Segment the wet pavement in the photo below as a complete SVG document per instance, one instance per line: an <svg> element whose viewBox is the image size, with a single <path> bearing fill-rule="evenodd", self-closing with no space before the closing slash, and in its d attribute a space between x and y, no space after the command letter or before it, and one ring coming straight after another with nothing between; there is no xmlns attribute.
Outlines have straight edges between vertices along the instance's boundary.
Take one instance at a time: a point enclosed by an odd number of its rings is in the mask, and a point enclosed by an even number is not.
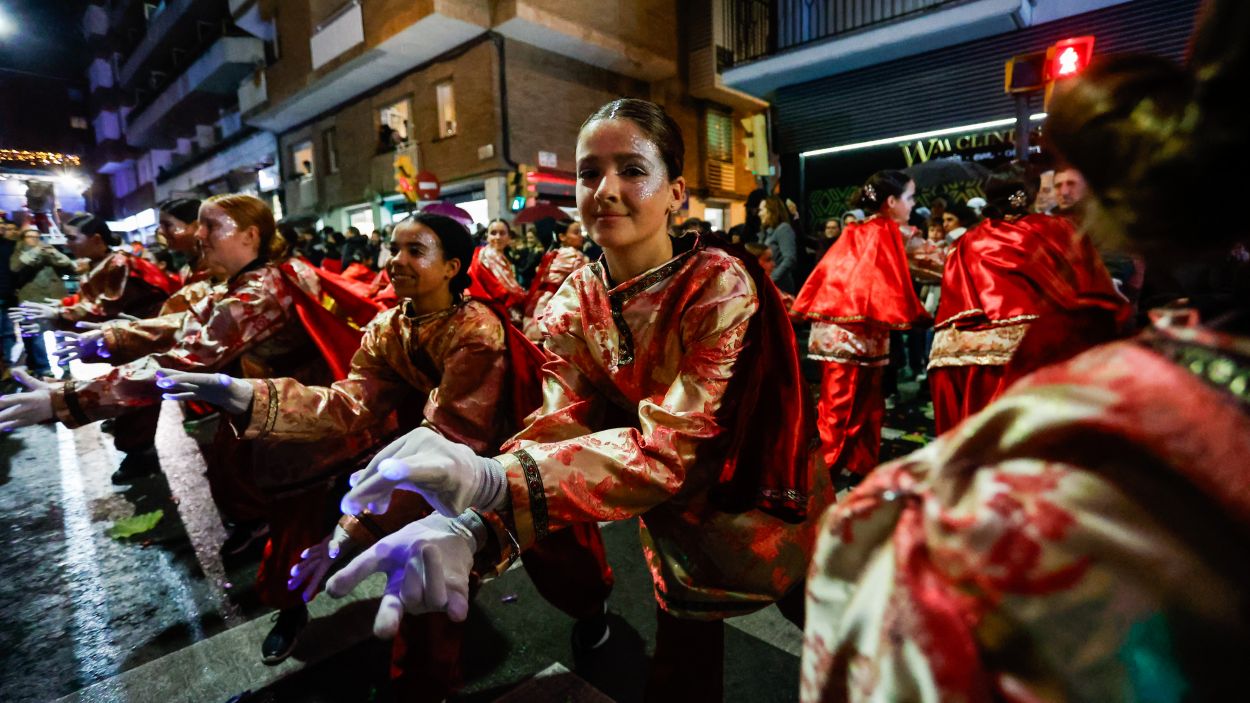
<svg viewBox="0 0 1250 703"><path fill-rule="evenodd" d="M109 478L121 458L98 423L72 431L51 423L0 436L0 531L7 536L0 556L0 702L49 701L81 690L76 700L153 700L222 701L249 688L260 701L320 701L387 700L387 645L367 636L373 606L367 601L343 606L322 596L314 604L316 631L332 641L354 631L348 649L301 644L296 656L278 668L259 665L259 644L270 623L251 592L255 559L224 569L216 553L224 534L203 480L203 461L193 440L185 433L178 405L165 403L157 442L164 472L129 486L114 486ZM604 534L618 581L612 600L613 635L608 652L591 661L574 661L568 643L570 620L539 598L521 569L483 587L472 614L464 665L467 685L458 700L543 700L561 690L561 700L590 699L593 689L616 701L640 700L654 634L654 603L634 523L608 525ZM801 634L772 609L731 621L727 636L726 699L737 701L795 700ZM916 382L902 382L900 396L888 411L881 459L902 455L920 446L932 431L931 411ZM110 529L159 510L162 516L153 529L128 537L110 536ZM520 687L542 671L545 676Z"/></svg>

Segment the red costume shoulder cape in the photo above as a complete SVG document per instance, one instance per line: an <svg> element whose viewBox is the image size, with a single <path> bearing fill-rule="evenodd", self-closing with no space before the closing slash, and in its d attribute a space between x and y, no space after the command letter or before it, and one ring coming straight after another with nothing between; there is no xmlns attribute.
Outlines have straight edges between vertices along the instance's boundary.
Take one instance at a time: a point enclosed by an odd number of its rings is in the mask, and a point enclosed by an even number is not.
<svg viewBox="0 0 1250 703"><path fill-rule="evenodd" d="M468 295L476 299L490 302L509 309L521 303L522 299L509 292L493 273L485 266L480 263L480 253L483 249L479 247L474 250L469 270L472 283L467 291Z"/></svg>
<svg viewBox="0 0 1250 703"><path fill-rule="evenodd" d="M168 296L173 294L182 285L176 279L162 271L154 264L140 256L132 255L127 255L127 261L129 265L129 276L137 279L154 288L163 292Z"/></svg>
<svg viewBox="0 0 1250 703"><path fill-rule="evenodd" d="M1130 312L1127 303L1117 291L1090 240L1075 230L1066 219L1044 215L1030 215L1015 221L985 220L961 237L952 248L945 267L936 326L956 325L962 328L1012 322L1050 312L1075 312L1091 309L1105 310L1120 318Z"/></svg>
<svg viewBox="0 0 1250 703"><path fill-rule="evenodd" d="M363 334L361 329L383 308L357 291L360 284L324 270L299 262L317 275L321 288L322 299L318 299L302 286L293 261L289 260L281 264L280 268L296 306L296 313L308 334L324 357L336 379L340 380L346 377L350 369L352 358L359 347Z"/></svg>
<svg viewBox="0 0 1250 703"><path fill-rule="evenodd" d="M524 311L525 317L533 318L539 297L545 292L555 293L559 286L552 287L546 280L548 271L559 250L554 249L545 253L542 257L531 282L529 293L525 302Z"/></svg>
<svg viewBox="0 0 1250 703"><path fill-rule="evenodd" d="M726 512L743 512L756 508L788 522L797 523L806 519L807 496L810 490L808 468L814 416L800 369L796 339L780 292L760 266L757 258L738 246L705 236L706 246L720 248L738 259L750 274L757 292L758 308L748 324L743 344L722 403L719 421L729 445L713 448L724 457L719 477L710 494L715 507Z"/></svg>
<svg viewBox="0 0 1250 703"><path fill-rule="evenodd" d="M504 328L510 368L511 369L509 394L515 429L525 428L525 419L542 405L542 383L541 370L545 360L545 353L525 336L523 332L511 323L507 312L498 305L489 301L477 300L489 308L499 319Z"/></svg>
<svg viewBox="0 0 1250 703"><path fill-rule="evenodd" d="M848 226L843 234L828 250L799 292L792 309L794 316L817 321L840 323L869 323L896 329L907 329L928 324L931 320L915 292L910 273L901 231L896 223L886 218L875 217L861 224Z"/></svg>

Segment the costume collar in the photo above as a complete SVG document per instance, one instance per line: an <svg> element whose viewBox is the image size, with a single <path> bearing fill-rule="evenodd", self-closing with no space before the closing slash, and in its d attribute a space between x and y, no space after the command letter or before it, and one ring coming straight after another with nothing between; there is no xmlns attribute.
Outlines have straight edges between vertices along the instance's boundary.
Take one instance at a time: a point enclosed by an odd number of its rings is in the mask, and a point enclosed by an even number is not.
<svg viewBox="0 0 1250 703"><path fill-rule="evenodd" d="M613 304L623 304L633 297L674 274L695 251L702 248L704 244L698 235L676 238L672 238L674 256L665 262L613 287L608 270L606 259L603 255L591 265L596 276L607 291Z"/></svg>
<svg viewBox="0 0 1250 703"><path fill-rule="evenodd" d="M265 266L267 262L262 257L258 256L228 279L228 285L233 285L245 274L261 268Z"/></svg>
<svg viewBox="0 0 1250 703"><path fill-rule="evenodd" d="M1152 326L1142 333L1137 341L1167 358L1203 382L1232 396L1244 406L1250 408L1250 338L1225 333L1203 327Z"/></svg>
<svg viewBox="0 0 1250 703"><path fill-rule="evenodd" d="M461 308L466 303L462 302L457 302L446 308L428 313L418 314L415 312L413 302L409 299L405 299L402 304L402 314L414 324L419 325L447 317L453 314Z"/></svg>

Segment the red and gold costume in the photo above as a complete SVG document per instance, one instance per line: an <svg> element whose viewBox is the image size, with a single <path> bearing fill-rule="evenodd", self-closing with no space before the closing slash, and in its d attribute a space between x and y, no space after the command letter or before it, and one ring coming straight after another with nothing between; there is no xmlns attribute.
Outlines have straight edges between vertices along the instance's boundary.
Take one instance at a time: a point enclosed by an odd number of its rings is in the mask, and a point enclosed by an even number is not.
<svg viewBox="0 0 1250 703"><path fill-rule="evenodd" d="M793 524L751 505L769 505L794 519L831 501L826 472L807 456L793 336L787 345L759 325L756 277L731 252L677 239L674 259L622 283L612 284L601 261L575 271L552 298L541 321L548 359L543 369L543 404L498 458L507 472L515 537L522 548L569 524L641 517L643 546L661 609L682 618L708 621L750 612L775 601L804 575L809 552L812 521ZM757 437L740 420L754 416L755 398L740 394L737 382L761 379L760 370L785 368L791 387L767 388L769 413L800 424L786 428L757 426ZM756 455L737 466L750 483L727 486L723 481L735 457L746 459L751 447L729 445L741 437L762 447L778 442L770 457ZM741 513L720 509L719 489L739 490ZM788 327L779 298L763 300L782 326ZM760 348L777 342L775 356L761 359Z"/></svg>
<svg viewBox="0 0 1250 703"><path fill-rule="evenodd" d="M534 341L541 341L541 331L538 320L545 310L548 302L569 275L589 262L588 257L579 249L569 246L563 246L558 249L545 254L536 272L526 304L523 329L527 337Z"/></svg>
<svg viewBox="0 0 1250 703"><path fill-rule="evenodd" d="M246 439L299 442L328 437L341 437L385 427L392 412L398 413L398 430L405 432L424 424L482 454L493 454L516 429L519 418L537 405L537 392L528 392L534 403L518 414L511 401L517 381L534 385L538 360L529 361L521 379L513 378L518 355L508 345L525 344L536 358L540 353L484 303L472 300L438 311L417 316L410 301L379 314L366 329L346 378L326 387L307 386L292 378L254 380L253 410L240 435ZM572 617L581 618L599 614L614 582L596 523L564 531L526 552L523 564L541 594ZM405 617L393 649L392 675L406 691L405 701L420 697L442 700L456 687L464 625L451 622L444 614L431 614ZM387 513L345 519L357 546L367 546L378 538L432 512L426 503L412 492L400 491Z"/></svg>
<svg viewBox="0 0 1250 703"><path fill-rule="evenodd" d="M1114 337L1118 320L1128 317L1128 303L1117 291L1091 242L1063 218L1030 214L1015 221L984 220L953 244L944 272L941 297L929 367L937 433L943 433L990 403L1017 379L1038 368L1062 360Z"/></svg>
<svg viewBox="0 0 1250 703"><path fill-rule="evenodd" d="M161 367L190 371L221 371L235 376L261 378L275 376L279 369L307 383L326 384L334 380L331 361L323 353L330 333L324 320L312 326L305 317L309 301L321 301L319 274L301 261L264 264L258 260L184 312L104 327L104 339L115 360L126 361L99 378L85 382L70 380L52 391L54 415L69 427L154 406L162 400L155 373ZM301 602L286 589L287 572L298 560L299 551L324 535L321 513L336 471L375 441L367 433L303 444L237 440L224 422L205 456L212 493L224 518L241 522L268 520L271 532L257 585L262 602L284 608Z"/></svg>
<svg viewBox="0 0 1250 703"><path fill-rule="evenodd" d="M141 257L119 251L111 254L97 263L82 281L79 291L71 303L61 307L59 321L71 327L78 321L101 322L113 319L124 313L142 318L157 314L164 302L177 288L173 280L153 264Z"/></svg>
<svg viewBox="0 0 1250 703"><path fill-rule="evenodd" d="M844 469L863 475L877 465L884 408L883 371L889 360L889 332L927 325L931 319L916 295L899 226L887 218L876 216L861 224L848 225L842 236L831 246L804 285L793 306L793 316L812 320L808 357L824 361L818 420L824 461L834 473Z"/></svg>
<svg viewBox="0 0 1250 703"><path fill-rule="evenodd" d="M1191 329L1150 331L1137 340L1104 345L1023 378L990 406L913 455L879 468L824 517L809 580L801 691L802 701L1022 701L1235 700L1244 689L1240 671L1250 630L1245 603L1250 584L1244 556L1250 552L1250 339Z"/></svg>
<svg viewBox="0 0 1250 703"><path fill-rule="evenodd" d="M474 280L469 292L472 297L491 302L507 310L512 314L520 313L518 309L525 301L528 292L517 282L514 266L503 253L489 246L476 248L469 269L469 275Z"/></svg>

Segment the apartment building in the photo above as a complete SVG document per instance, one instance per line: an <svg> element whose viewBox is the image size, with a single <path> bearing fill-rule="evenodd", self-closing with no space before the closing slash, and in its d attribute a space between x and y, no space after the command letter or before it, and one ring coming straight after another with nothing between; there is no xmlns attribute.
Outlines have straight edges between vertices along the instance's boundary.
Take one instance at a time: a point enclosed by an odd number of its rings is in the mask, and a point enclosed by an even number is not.
<svg viewBox="0 0 1250 703"><path fill-rule="evenodd" d="M681 124L688 140L686 174L692 194L685 214L705 217L726 227L744 218L743 202L757 182L749 170L742 120L766 109L767 102L723 86L711 42L714 15L708 2L675 3L670 0L421 0L291 0L230 2L234 23L272 27L275 49L269 63L240 85L239 106L244 124L277 135L283 211L288 218L369 229L389 223L415 207L396 187L396 157L408 157L416 170L441 183L440 198L463 205L479 221L508 214L507 179L523 163L534 169L539 199L572 206L575 138L581 123L597 106L620 96L646 97L665 105Z"/></svg>
<svg viewBox="0 0 1250 703"><path fill-rule="evenodd" d="M223 0L113 0L94 2L84 11L82 28L93 53L87 73L91 119L96 142L92 156L97 172L108 179L113 193L112 216L140 230L150 229L155 221L154 206L168 197L238 191L267 195L278 188L273 174L277 151L274 136L242 122L238 104L241 84L272 58L272 36L265 25L253 26L233 21L230 2Z"/></svg>

